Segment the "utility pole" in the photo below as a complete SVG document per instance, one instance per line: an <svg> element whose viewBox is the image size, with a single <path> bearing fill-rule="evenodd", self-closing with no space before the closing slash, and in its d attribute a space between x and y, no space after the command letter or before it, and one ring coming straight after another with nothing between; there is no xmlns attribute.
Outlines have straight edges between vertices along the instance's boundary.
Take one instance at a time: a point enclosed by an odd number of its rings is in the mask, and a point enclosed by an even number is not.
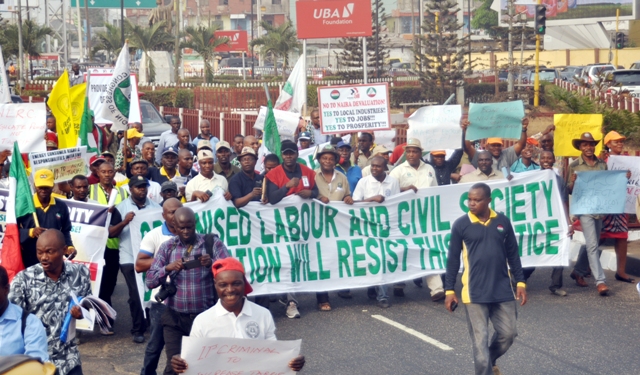
<svg viewBox="0 0 640 375"><path fill-rule="evenodd" d="M174 0L175 27L175 40L174 47L175 57L174 74L174 78L176 82L179 80L179 63L180 59L179 36L179 17L178 13L179 9L179 0Z"/></svg>
<svg viewBox="0 0 640 375"><path fill-rule="evenodd" d="M261 15L261 1L257 0L256 8L257 8L257 36L259 39L262 35L261 30L262 13ZM259 66L262 65L262 56L259 50L258 54L259 52L258 60ZM275 62L274 60L274 69L277 69L277 58ZM306 56L305 54L305 58L306 60ZM306 75L306 70L305 73Z"/></svg>
<svg viewBox="0 0 640 375"><path fill-rule="evenodd" d="M513 25L514 9L514 5L513 0L509 0L508 3L509 23L508 28L508 79L508 92L513 94L514 88L513 65L513 48L512 37Z"/></svg>
<svg viewBox="0 0 640 375"><path fill-rule="evenodd" d="M120 12L121 17L120 21L121 31L121 44L123 47L125 42L124 23L124 0L121 0L120 3L120 8L121 14Z"/></svg>
<svg viewBox="0 0 640 375"><path fill-rule="evenodd" d="M619 30L619 20L620 8L616 9L616 37L617 37ZM614 65L615 69L618 69L618 50L617 45L615 49L614 61Z"/></svg>
<svg viewBox="0 0 640 375"><path fill-rule="evenodd" d="M92 57L91 34L91 28L89 16L88 0L85 0L84 5L85 14L86 22L87 47L87 53L89 61L90 61ZM75 0L78 1L80 0Z"/></svg>
<svg viewBox="0 0 640 375"><path fill-rule="evenodd" d="M82 27L81 16L79 0L77 0L76 3L76 9L78 25L77 24L78 34L78 41L79 45L80 61L84 63L84 53L83 49L82 32Z"/></svg>
<svg viewBox="0 0 640 375"><path fill-rule="evenodd" d="M24 66L24 56L23 43L22 26L23 24L21 10L22 12L21 4L21 0L17 0L17 11L18 23L17 27L18 31L19 58L19 79L18 84L21 90L24 86L24 73L25 75Z"/></svg>
<svg viewBox="0 0 640 375"><path fill-rule="evenodd" d="M380 34L379 36L380 31L379 20L379 0L375 0L376 12L376 18L375 49L375 62L376 78L380 78L379 56L379 42Z"/></svg>
<svg viewBox="0 0 640 375"><path fill-rule="evenodd" d="M255 40L254 39L254 26L253 22L254 18L254 4L255 0L251 0L251 22L250 20L251 28L251 41ZM251 49L251 59L252 57L251 64L251 74L253 80L255 77L255 72L254 74L255 68L255 62L254 47L252 44Z"/></svg>
<svg viewBox="0 0 640 375"><path fill-rule="evenodd" d="M424 10L423 8L424 4L424 0L417 0L419 1L418 5L419 17L419 31L420 39L418 39L419 43L419 48L421 57L420 60L420 70L422 73L423 69L423 61L422 56L424 56L423 43L422 34L423 36L423 31L422 27L424 23Z"/></svg>

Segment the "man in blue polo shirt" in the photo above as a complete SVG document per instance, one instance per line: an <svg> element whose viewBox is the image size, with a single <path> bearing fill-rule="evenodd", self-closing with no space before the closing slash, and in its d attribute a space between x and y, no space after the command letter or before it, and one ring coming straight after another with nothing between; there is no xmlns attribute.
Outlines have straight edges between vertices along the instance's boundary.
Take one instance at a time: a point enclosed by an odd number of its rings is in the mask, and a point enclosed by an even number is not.
<svg viewBox="0 0 640 375"><path fill-rule="evenodd" d="M351 160L351 156L352 148L350 144L340 141L336 147L340 157L335 169L348 177L347 178L350 187L350 191L354 192L358 182L362 177L362 171L360 167L356 165L352 165Z"/></svg>
<svg viewBox="0 0 640 375"><path fill-rule="evenodd" d="M464 261L461 296L462 301L465 305L469 332L472 340L475 369L475 375L492 375L500 372L496 365L496 360L507 352L517 335L516 324L517 307L515 300L520 300L521 307L527 300L524 276L520 259L518 245L511 222L506 216L491 209L491 188L483 183L476 183L471 188L468 194L469 213L456 220L452 226L444 288L446 292L445 305L446 309L453 313L458 302L454 289L460 264L461 254ZM496 332L488 346L489 332L488 323L490 319ZM509 270L518 284L515 299L511 283Z"/></svg>

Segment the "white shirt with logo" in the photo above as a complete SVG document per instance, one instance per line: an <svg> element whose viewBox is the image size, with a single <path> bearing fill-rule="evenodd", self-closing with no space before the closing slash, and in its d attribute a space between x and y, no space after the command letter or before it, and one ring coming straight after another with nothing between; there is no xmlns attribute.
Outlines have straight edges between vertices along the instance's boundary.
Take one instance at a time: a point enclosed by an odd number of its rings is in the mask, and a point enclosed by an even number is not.
<svg viewBox="0 0 640 375"><path fill-rule="evenodd" d="M370 175L359 180L352 197L354 201L359 201L371 198L378 195L381 195L388 198L394 195L400 194L400 187L397 179L389 175L385 175L385 179L381 182L375 179L373 175Z"/></svg>
<svg viewBox="0 0 640 375"><path fill-rule="evenodd" d="M236 317L234 313L226 310L221 304L220 300L212 307L198 315L195 319L189 336L211 338L217 337L272 340L276 340L275 330L276 328L272 315L268 310L252 302L245 298L243 308L240 314Z"/></svg>
<svg viewBox="0 0 640 375"><path fill-rule="evenodd" d="M434 186L438 186L435 171L432 166L421 161L420 162L420 166L416 169L410 165L408 161L405 162L394 168L390 173L390 175L396 178L399 182L401 188L405 188L412 185L419 189L426 188Z"/></svg>

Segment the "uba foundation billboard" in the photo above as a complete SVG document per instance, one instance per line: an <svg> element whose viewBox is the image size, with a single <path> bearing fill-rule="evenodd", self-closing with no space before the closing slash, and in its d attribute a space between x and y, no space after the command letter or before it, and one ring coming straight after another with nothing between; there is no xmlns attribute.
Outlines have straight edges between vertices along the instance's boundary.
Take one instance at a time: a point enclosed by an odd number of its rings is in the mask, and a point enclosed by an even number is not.
<svg viewBox="0 0 640 375"><path fill-rule="evenodd" d="M298 34L298 39L332 38L347 37L364 37L372 35L372 13L371 2L367 0L322 0L318 1L304 0L296 2L296 11Z"/></svg>
<svg viewBox="0 0 640 375"><path fill-rule="evenodd" d="M636 14L634 7L639 6L632 0L542 0L541 3L546 6L547 25L576 24L576 20L579 19L586 23L591 23L615 20L616 14L616 10L620 8L620 19L635 19L634 14ZM534 17L536 0L515 0L515 14L522 13L526 14L528 20L532 21ZM503 16L508 14L508 0L500 0L501 12ZM505 22L504 16L502 22Z"/></svg>

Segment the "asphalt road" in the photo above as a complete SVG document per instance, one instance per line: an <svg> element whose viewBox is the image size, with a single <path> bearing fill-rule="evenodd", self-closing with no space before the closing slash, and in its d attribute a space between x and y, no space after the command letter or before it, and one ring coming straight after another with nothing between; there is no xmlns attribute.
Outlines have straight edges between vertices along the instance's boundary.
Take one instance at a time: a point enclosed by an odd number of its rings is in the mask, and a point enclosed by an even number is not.
<svg viewBox="0 0 640 375"><path fill-rule="evenodd" d="M453 315L445 310L442 303L431 303L427 289L420 289L408 281L404 297L392 297L390 309L381 309L366 297L366 290L354 290L352 300L342 299L330 292L333 312L317 311L314 293L299 296L302 319L286 319L282 305L272 303L271 310L278 328L276 333L281 340L302 339L302 352L308 360L302 374L473 374L473 359L463 303ZM557 297L548 292L551 270L542 268L535 272L528 283L529 302L518 310L518 337L508 353L497 362L503 374L639 374L640 299L634 285L615 281L612 272L606 272L612 292L610 297L599 297L590 278L590 288L579 288L569 277L569 270L565 270L565 287L569 297ZM96 333L82 333L80 350L85 374L139 374L146 346L133 343L129 334L130 318L126 301L126 286L122 277L116 289L115 307L119 314L114 337L103 337ZM397 327L398 322L404 330Z"/></svg>

